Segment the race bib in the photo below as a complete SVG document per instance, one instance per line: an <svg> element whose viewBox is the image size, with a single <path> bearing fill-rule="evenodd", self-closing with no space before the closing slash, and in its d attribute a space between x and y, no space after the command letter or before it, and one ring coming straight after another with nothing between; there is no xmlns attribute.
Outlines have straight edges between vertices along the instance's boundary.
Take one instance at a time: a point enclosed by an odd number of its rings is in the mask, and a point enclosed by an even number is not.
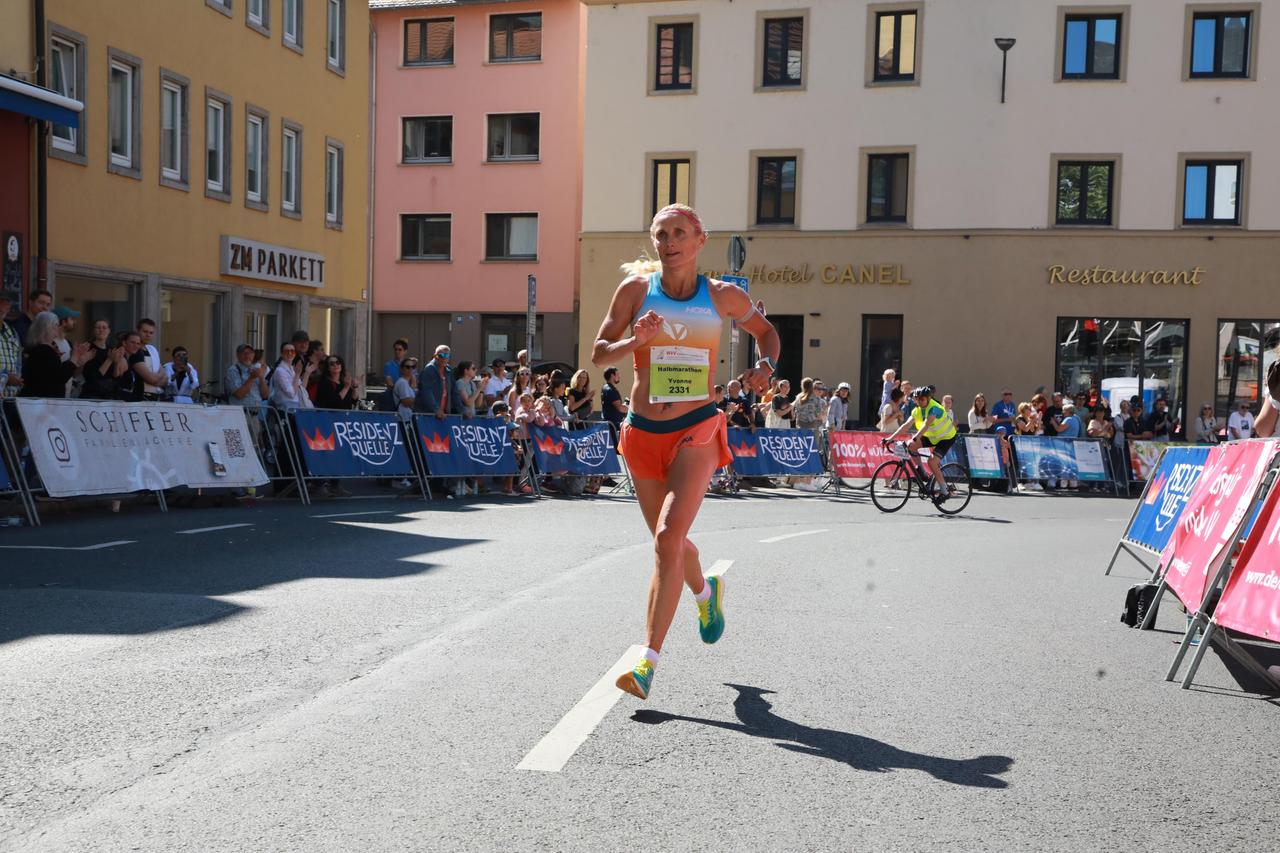
<svg viewBox="0 0 1280 853"><path fill-rule="evenodd" d="M710 353L708 349L674 346L655 346L650 349L650 403L661 403L709 400Z"/></svg>

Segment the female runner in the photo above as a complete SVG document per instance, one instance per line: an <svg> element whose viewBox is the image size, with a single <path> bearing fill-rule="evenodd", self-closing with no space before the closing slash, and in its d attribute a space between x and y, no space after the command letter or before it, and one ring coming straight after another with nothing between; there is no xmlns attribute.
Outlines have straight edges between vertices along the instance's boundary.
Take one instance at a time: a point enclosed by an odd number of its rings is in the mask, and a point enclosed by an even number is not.
<svg viewBox="0 0 1280 853"><path fill-rule="evenodd" d="M618 286L593 348L593 365L606 368L631 353L635 369L631 409L622 427L620 447L634 482L638 501L654 539L655 565L648 597L645 652L633 669L617 679L618 687L640 698L647 698L662 645L677 607L682 584L688 586L698 605L700 634L704 642L715 643L723 631L723 578L703 576L697 548L686 538L715 470L731 462L724 417L712 401L712 387L724 317L734 319L755 338L763 357L743 377L751 391L763 392L776 369L780 343L777 332L740 288L697 274L697 256L708 239L697 214L685 205L669 205L656 213L649 231L658 261L642 260L622 267L630 275Z"/></svg>

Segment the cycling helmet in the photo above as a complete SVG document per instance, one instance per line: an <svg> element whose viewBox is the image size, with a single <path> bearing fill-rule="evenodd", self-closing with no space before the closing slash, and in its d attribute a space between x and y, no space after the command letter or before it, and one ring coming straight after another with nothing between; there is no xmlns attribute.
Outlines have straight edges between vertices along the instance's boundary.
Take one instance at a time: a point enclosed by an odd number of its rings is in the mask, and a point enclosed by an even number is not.
<svg viewBox="0 0 1280 853"><path fill-rule="evenodd" d="M933 386L928 385L924 385L915 388L912 392L912 397L915 398L930 396L933 394L934 390Z"/></svg>

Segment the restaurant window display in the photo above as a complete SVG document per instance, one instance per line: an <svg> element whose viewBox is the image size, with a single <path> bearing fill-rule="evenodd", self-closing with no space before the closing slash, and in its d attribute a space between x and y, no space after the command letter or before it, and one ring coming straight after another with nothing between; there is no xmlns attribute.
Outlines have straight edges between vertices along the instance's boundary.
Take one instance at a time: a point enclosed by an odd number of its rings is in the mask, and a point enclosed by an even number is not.
<svg viewBox="0 0 1280 853"><path fill-rule="evenodd" d="M1217 354L1215 369L1215 415L1220 419L1227 418L1241 401L1248 401L1252 414L1257 415L1268 369L1277 356L1277 348L1280 344L1280 320L1221 320L1218 325Z"/></svg>
<svg viewBox="0 0 1280 853"><path fill-rule="evenodd" d="M1185 392L1188 322L1184 320L1061 318L1057 320L1057 345L1054 390L1063 392L1069 398L1083 392L1093 406L1101 397L1117 412L1121 400L1139 396L1148 412L1156 399L1166 399L1177 423L1185 421Z"/></svg>

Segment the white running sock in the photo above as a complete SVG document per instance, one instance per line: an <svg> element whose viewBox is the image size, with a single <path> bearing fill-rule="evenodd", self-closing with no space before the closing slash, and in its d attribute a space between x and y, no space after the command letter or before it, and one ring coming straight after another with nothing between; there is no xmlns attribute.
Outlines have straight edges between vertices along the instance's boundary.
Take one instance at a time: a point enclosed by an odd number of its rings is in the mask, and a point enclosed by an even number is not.
<svg viewBox="0 0 1280 853"><path fill-rule="evenodd" d="M645 648L643 652L643 657L651 662L656 667L659 660L659 652L649 648Z"/></svg>
<svg viewBox="0 0 1280 853"><path fill-rule="evenodd" d="M709 582L704 577L704 587L701 593L695 593L694 596L696 602L701 603L706 601L710 598L712 590Z"/></svg>

